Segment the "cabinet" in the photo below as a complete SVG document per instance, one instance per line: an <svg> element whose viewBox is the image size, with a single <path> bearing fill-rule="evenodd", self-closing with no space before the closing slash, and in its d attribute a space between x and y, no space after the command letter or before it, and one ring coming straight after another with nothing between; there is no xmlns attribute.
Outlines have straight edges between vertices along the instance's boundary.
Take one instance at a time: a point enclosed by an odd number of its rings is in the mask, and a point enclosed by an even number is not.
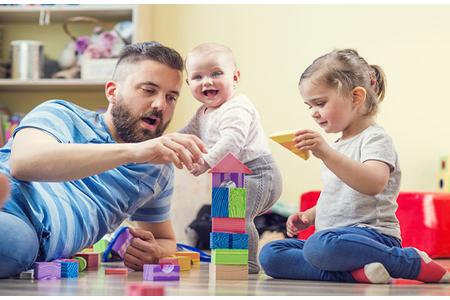
<svg viewBox="0 0 450 300"><path fill-rule="evenodd" d="M137 19L139 8L148 11L149 7L142 8L138 5L59 5L9 6L0 6L0 59L9 60L10 42L14 40L25 39L40 40L44 45L45 56L56 61L70 39L63 31L63 23L68 17L81 16L95 17L108 27L112 27L117 22L127 20L132 22L135 28L132 40L137 41L136 29L139 25ZM7 79L0 79L0 103L6 106L12 111L28 112L36 105L48 99L57 98L66 99L88 108L95 109L106 107L107 103L103 95L104 87L104 80L61 79L17 80ZM76 36L83 35L91 35L93 24L80 23L69 27ZM40 21L48 20L49 24L39 25Z"/></svg>

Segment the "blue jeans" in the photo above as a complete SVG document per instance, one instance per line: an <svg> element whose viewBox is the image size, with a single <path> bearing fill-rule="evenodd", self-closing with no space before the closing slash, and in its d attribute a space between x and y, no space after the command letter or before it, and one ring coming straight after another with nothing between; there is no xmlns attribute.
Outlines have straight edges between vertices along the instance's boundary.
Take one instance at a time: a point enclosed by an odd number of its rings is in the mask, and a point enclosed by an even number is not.
<svg viewBox="0 0 450 300"><path fill-rule="evenodd" d="M0 278L4 278L16 275L23 271L31 268L37 257L39 252L39 241L35 229L25 221L13 215L0 210Z"/></svg>
<svg viewBox="0 0 450 300"><path fill-rule="evenodd" d="M351 275L351 271L358 269L369 263L378 262L382 263L393 278L415 279L420 272L421 259L418 253L412 248L402 248L400 242L397 238L382 234L373 229L358 227L341 227L317 232L306 240L299 240L294 238L270 242L262 248L259 257L261 265L267 275L276 278L329 281L346 282L356 282Z"/></svg>

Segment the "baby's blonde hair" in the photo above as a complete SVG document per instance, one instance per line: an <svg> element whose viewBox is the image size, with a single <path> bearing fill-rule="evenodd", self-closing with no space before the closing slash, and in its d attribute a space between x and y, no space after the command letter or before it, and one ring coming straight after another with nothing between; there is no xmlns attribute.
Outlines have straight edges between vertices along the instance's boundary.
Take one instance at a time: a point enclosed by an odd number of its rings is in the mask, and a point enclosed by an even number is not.
<svg viewBox="0 0 450 300"><path fill-rule="evenodd" d="M299 80L299 86L306 78L313 78L319 82L323 82L329 86L337 89L338 93L346 94L350 94L355 87L363 87L367 91L365 105L366 110L365 115L369 116L376 115L378 108L378 104L384 99L386 87L386 82L385 75L381 67L374 65L369 65L364 58L361 57L356 50L350 49L345 49L341 50L335 50L320 57L314 60L312 64L304 71Z"/></svg>
<svg viewBox="0 0 450 300"><path fill-rule="evenodd" d="M208 55L212 53L223 54L227 56L231 61L235 69L237 66L236 61L234 57L234 55L231 49L224 45L216 43L204 43L197 46L189 52L185 60L185 66L190 56L199 54L204 55Z"/></svg>

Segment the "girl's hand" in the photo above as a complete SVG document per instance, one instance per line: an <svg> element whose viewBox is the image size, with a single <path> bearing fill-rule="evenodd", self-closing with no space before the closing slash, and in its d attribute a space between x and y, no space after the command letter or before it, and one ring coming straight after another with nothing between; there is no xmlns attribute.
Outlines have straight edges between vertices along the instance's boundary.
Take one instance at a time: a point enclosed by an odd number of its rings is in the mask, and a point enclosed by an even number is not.
<svg viewBox="0 0 450 300"><path fill-rule="evenodd" d="M295 237L298 233L298 231L306 229L312 225L312 223L310 219L305 212L298 212L288 217L286 225L287 231L287 235L290 237Z"/></svg>
<svg viewBox="0 0 450 300"><path fill-rule="evenodd" d="M294 133L295 137L293 140L295 143L295 147L300 150L305 151L310 150L313 155L319 159L323 159L332 148L328 144L323 138L320 134L312 130L307 129L303 130L300 130Z"/></svg>

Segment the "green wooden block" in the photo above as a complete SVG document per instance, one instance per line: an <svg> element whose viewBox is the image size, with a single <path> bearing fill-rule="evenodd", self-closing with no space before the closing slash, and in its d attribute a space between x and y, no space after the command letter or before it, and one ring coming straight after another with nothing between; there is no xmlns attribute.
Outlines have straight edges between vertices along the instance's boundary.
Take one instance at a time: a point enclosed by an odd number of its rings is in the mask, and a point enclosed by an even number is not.
<svg viewBox="0 0 450 300"><path fill-rule="evenodd" d="M102 253L107 249L109 242L107 240L103 239L102 239L93 245L94 252ZM110 258L112 257L111 252L108 256L108 258Z"/></svg>
<svg viewBox="0 0 450 300"><path fill-rule="evenodd" d="M244 188L231 188L229 192L229 217L232 218L245 218L246 204L246 189Z"/></svg>
<svg viewBox="0 0 450 300"><path fill-rule="evenodd" d="M248 263L248 249L212 249L211 252L212 263L214 264L221 265L247 265Z"/></svg>

